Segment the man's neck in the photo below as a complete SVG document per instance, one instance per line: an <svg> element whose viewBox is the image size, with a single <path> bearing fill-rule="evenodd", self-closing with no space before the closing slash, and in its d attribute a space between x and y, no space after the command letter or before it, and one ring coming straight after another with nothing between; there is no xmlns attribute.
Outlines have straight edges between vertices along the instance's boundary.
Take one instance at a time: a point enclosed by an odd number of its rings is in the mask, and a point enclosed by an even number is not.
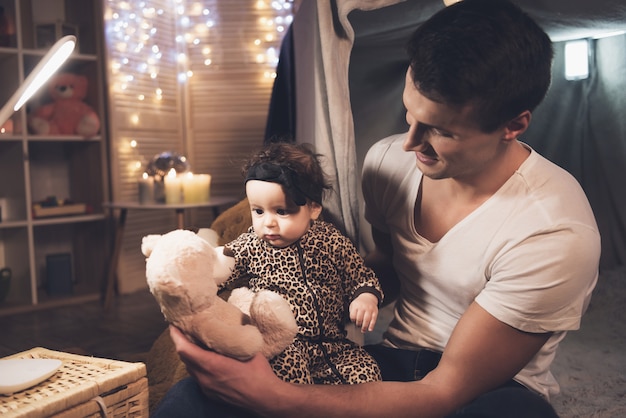
<svg viewBox="0 0 626 418"><path fill-rule="evenodd" d="M479 207L499 190L517 170L530 154L529 150L520 143L511 144L497 164L486 170L482 170L479 175L464 179L450 178L438 180L423 177L415 207L415 224L419 233L431 242L437 242L455 225Z"/></svg>

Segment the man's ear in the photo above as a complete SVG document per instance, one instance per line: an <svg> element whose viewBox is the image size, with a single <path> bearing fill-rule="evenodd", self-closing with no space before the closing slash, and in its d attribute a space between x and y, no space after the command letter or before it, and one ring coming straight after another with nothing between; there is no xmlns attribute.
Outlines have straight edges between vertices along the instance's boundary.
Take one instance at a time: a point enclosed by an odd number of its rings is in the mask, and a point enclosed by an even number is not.
<svg viewBox="0 0 626 418"><path fill-rule="evenodd" d="M503 139L507 141L517 140L527 129L530 123L532 116L530 111L526 110L514 118L509 121L505 126L504 135Z"/></svg>

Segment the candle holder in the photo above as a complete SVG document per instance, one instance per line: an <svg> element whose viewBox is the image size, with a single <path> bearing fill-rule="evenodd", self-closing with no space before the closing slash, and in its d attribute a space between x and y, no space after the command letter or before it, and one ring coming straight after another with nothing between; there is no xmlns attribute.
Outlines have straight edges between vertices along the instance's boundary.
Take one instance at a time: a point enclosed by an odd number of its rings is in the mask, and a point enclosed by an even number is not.
<svg viewBox="0 0 626 418"><path fill-rule="evenodd" d="M139 203L142 204L152 204L156 202L155 197L155 180L154 176L150 176L145 171L142 176L138 181Z"/></svg>

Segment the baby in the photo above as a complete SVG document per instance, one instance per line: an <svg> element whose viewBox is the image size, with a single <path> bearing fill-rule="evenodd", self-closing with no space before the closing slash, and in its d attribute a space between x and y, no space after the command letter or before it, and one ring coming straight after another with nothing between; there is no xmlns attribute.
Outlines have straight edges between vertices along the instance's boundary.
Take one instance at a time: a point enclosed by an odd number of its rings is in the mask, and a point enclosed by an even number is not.
<svg viewBox="0 0 626 418"><path fill-rule="evenodd" d="M349 318L364 332L373 331L383 296L381 287L372 270L367 267L352 242L330 223L320 220L323 192L330 188L325 178L318 156L306 146L284 143L270 145L252 157L244 166L246 192L252 216L252 227L245 233L223 247L224 254L234 258L235 264L231 277L221 286L226 288L243 277L249 277L249 287L255 291L267 289L278 293L289 302L296 319L299 331L293 343L270 361L275 373L284 380L296 383L352 384L380 380L380 371L374 359L362 348L348 339L344 324L347 318L345 310L348 306Z"/></svg>

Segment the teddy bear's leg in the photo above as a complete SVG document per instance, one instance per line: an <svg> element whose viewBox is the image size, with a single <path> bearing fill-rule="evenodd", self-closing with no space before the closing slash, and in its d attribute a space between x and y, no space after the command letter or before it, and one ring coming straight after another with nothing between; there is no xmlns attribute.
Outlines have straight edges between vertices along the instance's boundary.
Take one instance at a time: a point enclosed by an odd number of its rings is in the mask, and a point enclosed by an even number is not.
<svg viewBox="0 0 626 418"><path fill-rule="evenodd" d="M253 324L246 324L247 319L243 314L238 318L231 315L234 311L232 309L230 313L224 312L220 314L214 311L207 314L203 313L194 315L191 330L191 334L208 347L217 352L228 355L239 360L246 360L252 357L257 353L262 351L264 344L264 338L258 329Z"/></svg>
<svg viewBox="0 0 626 418"><path fill-rule="evenodd" d="M44 135L49 134L51 129L50 124L46 119L38 117L32 117L29 121L29 127L33 133L38 134Z"/></svg>
<svg viewBox="0 0 626 418"><path fill-rule="evenodd" d="M48 134L53 135L58 135L62 133L62 130L57 120L53 119L52 118L49 122L49 130Z"/></svg>
<svg viewBox="0 0 626 418"><path fill-rule="evenodd" d="M98 118L95 114L90 113L83 116L76 127L76 132L77 134L85 137L89 137L97 134L100 128L100 122Z"/></svg>
<svg viewBox="0 0 626 418"><path fill-rule="evenodd" d="M281 352L285 347L293 341L298 329L293 313L288 302L275 292L263 290L255 294L250 309L250 316L253 324L257 326L264 338L265 345L263 351L266 357L270 358Z"/></svg>
<svg viewBox="0 0 626 418"><path fill-rule="evenodd" d="M228 299L228 303L230 303L237 307L244 313L247 315L250 315L250 307L252 303L255 293L246 287L239 288L233 289Z"/></svg>

